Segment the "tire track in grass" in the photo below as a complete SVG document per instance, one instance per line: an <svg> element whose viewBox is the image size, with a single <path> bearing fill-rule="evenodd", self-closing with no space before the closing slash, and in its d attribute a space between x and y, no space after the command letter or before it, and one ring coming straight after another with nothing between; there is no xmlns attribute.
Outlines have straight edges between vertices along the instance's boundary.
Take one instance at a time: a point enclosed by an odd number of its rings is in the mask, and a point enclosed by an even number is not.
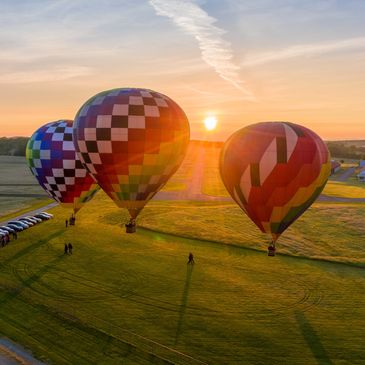
<svg viewBox="0 0 365 365"><path fill-rule="evenodd" d="M143 283L145 279L141 273L135 273L130 270L124 274L125 279L124 282L128 283L127 287L123 286L112 285L96 281L85 277L62 271L59 271L55 265L47 265L51 270L44 271L59 279L69 281L77 285L78 293L71 293L66 290L60 290L55 286L48 284L46 279L38 272L33 272L28 264L24 264L20 266L13 266L12 269L14 275L21 284L21 288L26 288L40 295L67 302L73 301L88 302L104 302L107 294L112 301L126 300L140 305L152 307L166 311L180 313L182 309L180 305L174 302L164 301L142 295L137 292L138 288L138 283ZM291 310L300 306L303 311L307 311L314 306L319 304L321 297L318 290L301 281L290 278L282 279L281 276L269 271L262 271L261 274L264 274L271 278L280 288L287 286L288 290L293 287L299 288L304 293L299 299L295 299L293 304L278 308L273 307L270 311L266 311L263 313L247 314L247 312L219 310L215 309L213 310L204 306L186 306L186 310L189 315L206 317L235 316L244 314L253 319L265 318L272 316L284 316L291 315ZM196 290L202 293L221 295L224 293L224 287L221 291L216 285L200 287L196 282ZM240 271L251 274L255 273L255 270L241 268ZM175 280L167 277L163 277L163 281L170 280ZM83 287L86 287L85 293L79 289ZM131 278L134 278L131 283Z"/></svg>

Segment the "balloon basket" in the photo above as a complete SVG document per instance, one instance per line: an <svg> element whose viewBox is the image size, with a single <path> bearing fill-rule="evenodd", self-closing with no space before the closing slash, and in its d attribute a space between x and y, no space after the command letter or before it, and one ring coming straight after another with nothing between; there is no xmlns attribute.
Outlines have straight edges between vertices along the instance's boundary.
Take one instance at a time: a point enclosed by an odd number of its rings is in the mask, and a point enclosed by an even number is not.
<svg viewBox="0 0 365 365"><path fill-rule="evenodd" d="M275 256L275 251L273 250L269 250L268 252L268 256L272 256L271 257Z"/></svg>
<svg viewBox="0 0 365 365"><path fill-rule="evenodd" d="M136 231L136 226L135 224L131 225L133 224L127 224L125 225L126 229L126 233L135 233Z"/></svg>

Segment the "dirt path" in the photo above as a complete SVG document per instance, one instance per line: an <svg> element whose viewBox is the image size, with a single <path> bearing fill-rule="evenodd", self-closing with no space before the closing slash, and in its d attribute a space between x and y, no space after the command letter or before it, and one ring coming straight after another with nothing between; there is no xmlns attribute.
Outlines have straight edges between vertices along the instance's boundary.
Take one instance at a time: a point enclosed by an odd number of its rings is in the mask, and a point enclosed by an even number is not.
<svg viewBox="0 0 365 365"><path fill-rule="evenodd" d="M28 352L20 346L15 344L9 340L4 338L0 338L0 364L3 365L43 365L45 364L37 360Z"/></svg>
<svg viewBox="0 0 365 365"><path fill-rule="evenodd" d="M165 192L165 191L158 192L154 198L156 200L181 200L204 201L234 201L229 197L220 197L207 195L202 193L202 188L204 176L205 161L206 157L206 152L204 148L200 148L197 158L195 161L191 177L187 182L187 187L185 190L176 192L172 191Z"/></svg>
<svg viewBox="0 0 365 365"><path fill-rule="evenodd" d="M356 170L355 167L350 167L352 168L349 168L340 175L333 180L343 182L347 180L354 174Z"/></svg>
<svg viewBox="0 0 365 365"><path fill-rule="evenodd" d="M34 215L46 210L50 209L58 205L58 203L57 202L53 202L49 204L40 208L26 212L20 215L6 220L0 221L0 226L6 225L9 220L15 220L28 216Z"/></svg>
<svg viewBox="0 0 365 365"><path fill-rule="evenodd" d="M348 203L365 203L365 198L349 198L332 196L324 195L320 195L317 199L317 201L324 202L329 202Z"/></svg>

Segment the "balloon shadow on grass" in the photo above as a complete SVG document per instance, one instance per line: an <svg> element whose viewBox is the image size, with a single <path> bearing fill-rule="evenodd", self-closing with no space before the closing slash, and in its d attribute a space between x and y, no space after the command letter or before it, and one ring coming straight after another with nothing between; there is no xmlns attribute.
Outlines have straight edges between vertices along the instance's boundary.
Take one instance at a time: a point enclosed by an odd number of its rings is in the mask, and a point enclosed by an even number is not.
<svg viewBox="0 0 365 365"><path fill-rule="evenodd" d="M58 264L58 262L64 259L64 254L60 254L54 259L42 267L35 273L26 279L20 281L20 285L15 288L9 289L5 291L5 295L0 298L0 307L6 304L13 299L20 295L25 289L30 287L43 276L51 269ZM6 260L4 260L1 264L5 266L28 255L29 254L33 254L36 249L47 243L51 240L57 237L62 234L62 229L53 233L45 238L40 240L33 244L28 246L21 250L11 257Z"/></svg>
<svg viewBox="0 0 365 365"><path fill-rule="evenodd" d="M329 357L318 335L303 312L297 311L295 313L295 317L303 336L311 351L316 360L319 365L332 365L333 363Z"/></svg>
<svg viewBox="0 0 365 365"><path fill-rule="evenodd" d="M25 280L21 280L20 285L13 289L9 289L5 294L0 300L0 307L6 304L20 295L25 289L29 288L36 282L44 276L47 272L58 264L64 257L63 253L50 262L42 267L42 268Z"/></svg>
<svg viewBox="0 0 365 365"><path fill-rule="evenodd" d="M194 264L187 264L186 278L180 307L179 316L176 333L174 345L177 345L180 336L182 331L182 327L184 322L184 318L188 302L190 285L194 266Z"/></svg>

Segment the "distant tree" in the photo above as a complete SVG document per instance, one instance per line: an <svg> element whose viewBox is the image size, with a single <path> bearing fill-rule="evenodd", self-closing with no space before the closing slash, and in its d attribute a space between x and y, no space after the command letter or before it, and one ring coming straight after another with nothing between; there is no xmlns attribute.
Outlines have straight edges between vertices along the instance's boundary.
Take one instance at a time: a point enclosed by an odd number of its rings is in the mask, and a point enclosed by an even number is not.
<svg viewBox="0 0 365 365"><path fill-rule="evenodd" d="M361 158L362 155L364 155L362 146L358 146L354 144L349 145L339 141L330 141L332 142L327 142L327 145L332 157L339 158L344 158L357 159Z"/></svg>
<svg viewBox="0 0 365 365"><path fill-rule="evenodd" d="M26 145L29 139L28 137L13 137L9 138L5 137L1 137L0 140L0 155L22 156L25 156Z"/></svg>

